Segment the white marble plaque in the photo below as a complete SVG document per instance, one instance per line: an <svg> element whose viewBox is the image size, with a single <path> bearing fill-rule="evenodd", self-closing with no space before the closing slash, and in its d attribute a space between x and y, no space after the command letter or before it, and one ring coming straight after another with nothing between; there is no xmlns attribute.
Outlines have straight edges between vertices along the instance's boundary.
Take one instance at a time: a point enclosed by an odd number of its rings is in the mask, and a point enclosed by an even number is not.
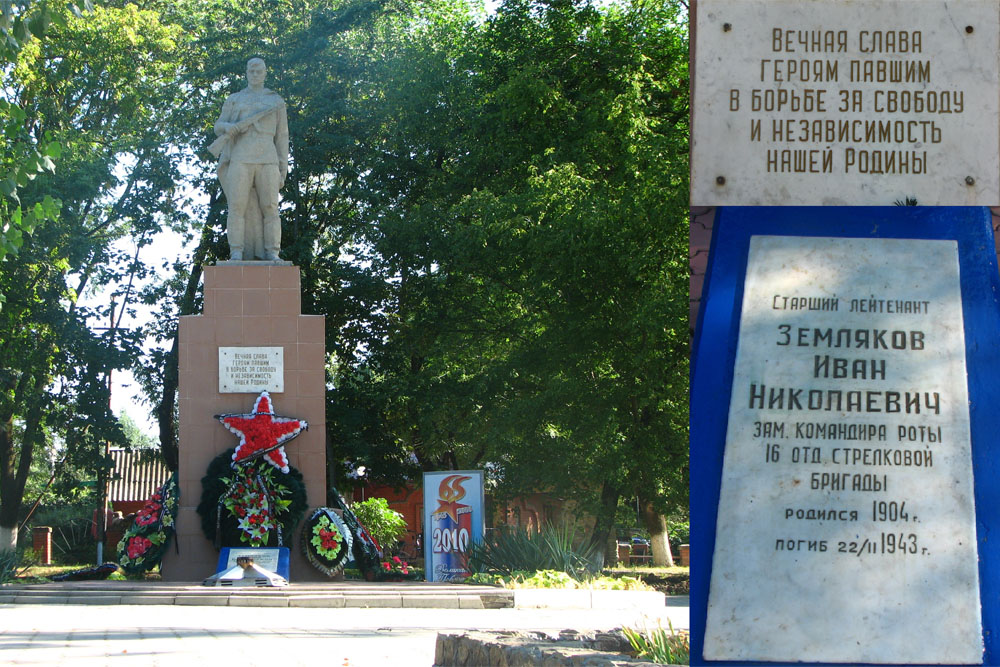
<svg viewBox="0 0 1000 667"><path fill-rule="evenodd" d="M704 651L705 659L861 663L915 663L980 664L983 654L964 337L957 248L955 241L754 236L751 240L726 440Z"/></svg>
<svg viewBox="0 0 1000 667"><path fill-rule="evenodd" d="M278 573L280 552L280 548L237 548L235 547L228 550L228 558L225 566L222 570L226 570L236 567L238 558L245 556L253 558L255 564L269 571Z"/></svg>
<svg viewBox="0 0 1000 667"><path fill-rule="evenodd" d="M284 392L283 367L283 347L219 347L219 393L253 393L264 391L279 393Z"/></svg>
<svg viewBox="0 0 1000 667"><path fill-rule="evenodd" d="M1000 94L997 53L1000 49L1000 15L994 2L981 0L699 0L697 11L691 194L692 205L888 205L913 197L922 205L999 205L1000 199L1000 130L997 122Z"/></svg>

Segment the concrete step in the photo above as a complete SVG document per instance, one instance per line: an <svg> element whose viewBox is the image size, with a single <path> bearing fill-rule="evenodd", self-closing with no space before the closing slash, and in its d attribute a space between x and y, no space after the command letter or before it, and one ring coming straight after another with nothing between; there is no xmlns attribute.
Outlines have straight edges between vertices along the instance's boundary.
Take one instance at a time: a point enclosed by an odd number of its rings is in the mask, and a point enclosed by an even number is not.
<svg viewBox="0 0 1000 667"><path fill-rule="evenodd" d="M505 608L541 608L645 610L658 614L668 602L664 594L652 591L609 591L595 590L519 589L511 590L488 586L418 582L378 583L347 581L324 584L294 583L284 587L213 587L165 582L85 581L0 586L0 604L179 605L278 607L498 609Z"/></svg>
<svg viewBox="0 0 1000 667"><path fill-rule="evenodd" d="M157 582L89 581L0 586L0 604L179 605L216 606L370 608L424 608L491 609L514 607L514 592L494 587L413 582L385 583L342 582L326 584L290 584L285 587L213 587Z"/></svg>

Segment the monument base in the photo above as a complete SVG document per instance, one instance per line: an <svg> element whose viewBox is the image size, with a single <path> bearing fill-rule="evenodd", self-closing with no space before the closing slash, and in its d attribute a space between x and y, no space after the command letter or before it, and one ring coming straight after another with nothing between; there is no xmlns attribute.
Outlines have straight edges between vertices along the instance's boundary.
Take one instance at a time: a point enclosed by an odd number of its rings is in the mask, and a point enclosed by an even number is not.
<svg viewBox="0 0 1000 667"><path fill-rule="evenodd" d="M293 266L293 263L289 261L277 259L278 260L220 260L215 265L221 267L238 266Z"/></svg>
<svg viewBox="0 0 1000 667"><path fill-rule="evenodd" d="M325 388L325 317L301 314L300 270L286 262L225 262L205 267L204 314L179 318L179 477L180 499L176 523L178 552L171 548L164 557L161 568L163 580L199 582L215 571L219 554L201 529L201 518L196 510L202 495L201 480L213 458L238 444L236 437L220 424L215 415L247 412L259 392L219 393L219 347L282 347L284 391L271 393L276 413L306 420L310 427L285 447L289 464L303 473L309 508L326 505ZM301 523L286 546L290 547L289 581L328 581L305 560L300 544Z"/></svg>

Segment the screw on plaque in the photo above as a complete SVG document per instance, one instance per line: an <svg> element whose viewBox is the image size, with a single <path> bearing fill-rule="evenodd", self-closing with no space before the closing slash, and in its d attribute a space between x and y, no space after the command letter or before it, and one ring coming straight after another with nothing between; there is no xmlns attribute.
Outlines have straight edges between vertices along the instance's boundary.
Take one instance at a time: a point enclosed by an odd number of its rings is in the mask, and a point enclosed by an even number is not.
<svg viewBox="0 0 1000 667"><path fill-rule="evenodd" d="M974 27L970 25L969 25L965 27L965 32L968 34L972 34L974 31Z"/></svg>
<svg viewBox="0 0 1000 667"><path fill-rule="evenodd" d="M966 185L971 186L975 185L975 179L971 176L966 176L965 181Z"/></svg>
<svg viewBox="0 0 1000 667"><path fill-rule="evenodd" d="M732 24L727 22L723 24L723 30L724 32L728 32L732 30Z"/></svg>
<svg viewBox="0 0 1000 667"><path fill-rule="evenodd" d="M725 185L727 179L723 176L717 176L716 181L717 185L721 185L719 186Z"/></svg>

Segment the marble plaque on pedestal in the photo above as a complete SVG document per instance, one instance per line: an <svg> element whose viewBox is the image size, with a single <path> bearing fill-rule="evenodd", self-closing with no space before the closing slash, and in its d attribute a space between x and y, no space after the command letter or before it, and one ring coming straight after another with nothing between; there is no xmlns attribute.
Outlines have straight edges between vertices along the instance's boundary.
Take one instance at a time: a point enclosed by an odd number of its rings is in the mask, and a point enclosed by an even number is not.
<svg viewBox="0 0 1000 667"><path fill-rule="evenodd" d="M256 393L262 391L280 393L284 391L283 347L219 347L219 393Z"/></svg>
<svg viewBox="0 0 1000 667"><path fill-rule="evenodd" d="M981 664L983 654L965 345L957 245L955 241L757 236L751 238L725 447L704 648L705 660L801 661L843 663L912 663Z"/></svg>
<svg viewBox="0 0 1000 667"><path fill-rule="evenodd" d="M289 580L289 548L285 547L223 547L220 552L217 567L217 572L224 572L236 566L238 557L249 557L253 559L255 564L271 572L276 573Z"/></svg>

